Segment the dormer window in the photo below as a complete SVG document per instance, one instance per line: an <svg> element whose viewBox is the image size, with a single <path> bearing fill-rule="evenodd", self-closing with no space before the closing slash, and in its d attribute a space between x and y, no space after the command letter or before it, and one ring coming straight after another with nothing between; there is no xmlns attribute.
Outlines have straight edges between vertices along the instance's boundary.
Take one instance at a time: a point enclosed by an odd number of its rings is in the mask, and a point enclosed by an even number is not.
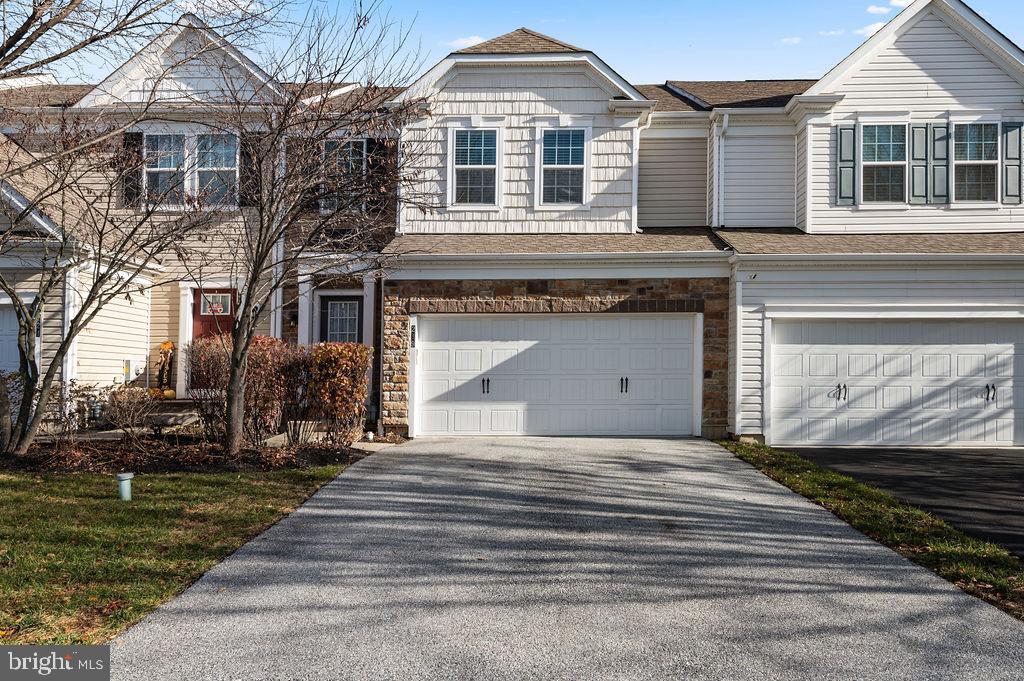
<svg viewBox="0 0 1024 681"><path fill-rule="evenodd" d="M475 204L492 206L496 204L497 166L497 129L465 129L455 131L454 146L454 159L455 181L454 204Z"/></svg>

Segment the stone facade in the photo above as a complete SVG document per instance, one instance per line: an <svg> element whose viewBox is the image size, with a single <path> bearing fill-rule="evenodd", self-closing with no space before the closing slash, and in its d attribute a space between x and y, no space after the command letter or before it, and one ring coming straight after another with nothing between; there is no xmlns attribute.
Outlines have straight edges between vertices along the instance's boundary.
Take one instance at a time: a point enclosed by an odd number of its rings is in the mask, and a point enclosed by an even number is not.
<svg viewBox="0 0 1024 681"><path fill-rule="evenodd" d="M426 313L704 313L702 434L706 437L726 436L729 380L728 353L729 278L694 278L689 279L647 279L501 280L479 281L444 280L390 281L384 283L383 294L384 333L381 372L381 425L385 432L408 434L410 315Z"/></svg>

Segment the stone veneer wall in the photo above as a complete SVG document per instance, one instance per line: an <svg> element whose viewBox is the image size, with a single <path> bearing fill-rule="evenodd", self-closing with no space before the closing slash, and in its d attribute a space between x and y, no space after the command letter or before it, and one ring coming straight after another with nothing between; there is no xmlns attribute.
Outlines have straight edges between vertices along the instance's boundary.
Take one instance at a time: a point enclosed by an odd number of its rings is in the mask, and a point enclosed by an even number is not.
<svg viewBox="0 0 1024 681"><path fill-rule="evenodd" d="M729 278L695 278L691 279L619 279L448 281L389 281L384 283L383 294L384 333L382 359L381 425L386 433L408 434L409 394L409 343L410 315L426 313L637 313L677 312L703 313L703 400L702 429L704 437L725 437L727 428L727 395L729 387L728 349Z"/></svg>

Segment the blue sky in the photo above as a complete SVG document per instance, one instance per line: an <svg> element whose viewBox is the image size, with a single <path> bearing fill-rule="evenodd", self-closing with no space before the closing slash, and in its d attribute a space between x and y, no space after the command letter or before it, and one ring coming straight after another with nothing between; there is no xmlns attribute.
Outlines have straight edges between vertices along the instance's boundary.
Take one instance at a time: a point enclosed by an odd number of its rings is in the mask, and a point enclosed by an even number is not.
<svg viewBox="0 0 1024 681"><path fill-rule="evenodd" d="M727 0L709 1L685 0L623 3L619 0L516 0L512 2L390 0L392 17L413 20L412 35L420 40L422 59L430 65L455 48L475 38L491 38L523 25L594 52L633 83L662 82L667 79L807 78L820 76L859 45L877 24L893 17L907 0ZM969 4L1009 38L1024 46L1024 17L1020 0L970 0Z"/></svg>

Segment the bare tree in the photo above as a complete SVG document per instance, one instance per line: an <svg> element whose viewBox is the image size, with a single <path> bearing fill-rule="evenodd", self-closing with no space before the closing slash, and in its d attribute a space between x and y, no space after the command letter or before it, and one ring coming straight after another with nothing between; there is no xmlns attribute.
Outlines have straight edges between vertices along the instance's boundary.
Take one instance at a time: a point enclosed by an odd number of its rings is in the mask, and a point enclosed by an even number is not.
<svg viewBox="0 0 1024 681"><path fill-rule="evenodd" d="M161 258L177 252L181 257L199 257L180 252L191 235L203 230L210 217L195 204L170 214L160 211L162 195L142 201L140 196L125 196L142 188L138 180L141 160L137 149L89 145L75 156L61 155L55 163L33 166L30 153L7 137L0 137L0 165L11 172L0 214L0 258L6 265L0 272L0 290L10 299L18 327L19 383L17 395L0 395L9 408L0 410L0 451L18 456L27 452L42 424L50 400L62 397L57 390L63 364L78 336L113 299L144 295L161 270ZM63 329L58 338L51 337L44 366L37 347L44 311L60 303L63 308ZM27 144L76 146L81 138L96 134L94 127L79 130L70 124L52 129L41 139L23 138ZM125 209L130 202L138 202L138 208ZM172 192L173 187L160 188L153 191Z"/></svg>
<svg viewBox="0 0 1024 681"><path fill-rule="evenodd" d="M394 233L397 196L401 188L404 202L415 202L410 179L402 170L416 150L399 147L399 131L406 122L423 115L423 101L386 105L409 80L415 67L405 48L406 34L376 5L355 5L351 15L312 10L286 43L267 61L266 73L280 87L268 88L261 83L232 81L231 104L219 108L208 124L238 135L240 142L239 221L236 245L219 263L228 268L238 296L230 326L231 360L227 389L225 452L232 456L242 447L246 367L249 350L263 320L274 311L276 291L286 290L301 269L308 276L329 272L358 277L378 272L385 266L378 252ZM279 297L277 306L290 302Z"/></svg>

